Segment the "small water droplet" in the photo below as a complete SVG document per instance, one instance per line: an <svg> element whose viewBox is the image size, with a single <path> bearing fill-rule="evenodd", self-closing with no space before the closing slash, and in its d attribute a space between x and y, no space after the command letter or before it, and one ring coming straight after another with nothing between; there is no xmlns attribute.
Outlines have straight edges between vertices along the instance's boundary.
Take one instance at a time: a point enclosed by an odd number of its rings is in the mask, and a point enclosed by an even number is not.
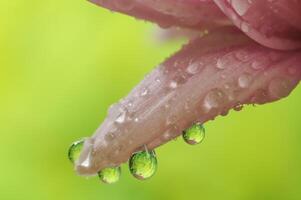
<svg viewBox="0 0 301 200"><path fill-rule="evenodd" d="M264 68L264 62L258 61L260 60L256 60L252 62L251 67L256 70L260 70Z"/></svg>
<svg viewBox="0 0 301 200"><path fill-rule="evenodd" d="M243 104L241 104L240 102L236 104L233 108L235 111L241 111L243 108Z"/></svg>
<svg viewBox="0 0 301 200"><path fill-rule="evenodd" d="M155 173L157 169L157 159L154 151L152 149L151 151L145 150L146 151L141 151L133 154L130 159L129 162L129 168L132 175L138 179L143 180L145 180L151 178Z"/></svg>
<svg viewBox="0 0 301 200"><path fill-rule="evenodd" d="M108 184L112 184L118 182L120 178L121 172L121 168L119 167L108 167L110 168L106 168L98 172L99 179L104 183Z"/></svg>
<svg viewBox="0 0 301 200"><path fill-rule="evenodd" d="M178 85L176 81L171 81L169 85L169 87L173 89L177 88Z"/></svg>
<svg viewBox="0 0 301 200"><path fill-rule="evenodd" d="M205 136L205 130L204 126L198 123L197 123L192 126L184 131L182 135L185 142L192 145L198 144L202 142L204 140Z"/></svg>
<svg viewBox="0 0 301 200"><path fill-rule="evenodd" d="M186 68L187 73L194 75L195 74L199 71L200 68L199 63L195 62L193 63L189 65L188 64L187 70Z"/></svg>
<svg viewBox="0 0 301 200"><path fill-rule="evenodd" d="M84 145L84 140L81 140L74 142L70 147L68 151L68 157L70 161L74 164L79 158Z"/></svg>
<svg viewBox="0 0 301 200"><path fill-rule="evenodd" d="M241 25L241 30L246 33L250 31L250 25L248 23L244 22L242 22Z"/></svg>
<svg viewBox="0 0 301 200"><path fill-rule="evenodd" d="M141 93L140 96L146 96L148 93L149 92L147 88L144 88Z"/></svg>
<svg viewBox="0 0 301 200"><path fill-rule="evenodd" d="M244 74L242 74L238 79L238 85L242 88L248 88L250 85L252 81L252 76L246 73Z"/></svg>
<svg viewBox="0 0 301 200"><path fill-rule="evenodd" d="M218 59L216 65L217 68L221 70L225 69L226 67L226 65L222 59Z"/></svg>
<svg viewBox="0 0 301 200"><path fill-rule="evenodd" d="M245 62L249 60L249 53L248 52L244 50L239 50L241 51L237 51L235 54L235 57L239 60L243 62Z"/></svg>
<svg viewBox="0 0 301 200"><path fill-rule="evenodd" d="M126 112L124 111L122 112L121 112L115 121L117 123L121 124L125 121L126 117Z"/></svg>
<svg viewBox="0 0 301 200"><path fill-rule="evenodd" d="M133 9L134 7L134 1L132 0L114 0L114 4L116 7L116 8L124 11L128 11Z"/></svg>

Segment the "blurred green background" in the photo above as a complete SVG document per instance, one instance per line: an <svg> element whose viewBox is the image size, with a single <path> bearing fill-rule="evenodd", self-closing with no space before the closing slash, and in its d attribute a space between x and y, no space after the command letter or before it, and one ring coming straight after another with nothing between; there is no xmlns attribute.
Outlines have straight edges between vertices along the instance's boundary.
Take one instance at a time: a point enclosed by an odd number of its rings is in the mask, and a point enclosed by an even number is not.
<svg viewBox="0 0 301 200"><path fill-rule="evenodd" d="M76 176L66 156L69 145L74 141L82 137L91 135L105 117L108 106L129 92L131 88L141 80L143 76L161 61L179 48L181 42L165 44L156 43L152 38L153 25L125 16L107 11L85 1L32 0L22 1L2 1L0 3L0 129L1 135L0 156L0 200L15 200L26 199L35 200L124 199L136 200L160 199L253 200L297 200L301 199L301 124L297 114L300 113L301 87L297 88L290 97L282 101L264 106L249 107L238 113L233 111L229 117L220 117L213 122L206 124L207 136L203 144L195 147L188 146L179 139L158 149L159 169L157 173L151 180L144 182L136 180L130 176L126 165L123 166L123 173L121 181L114 185L100 184L97 178L86 179Z"/></svg>

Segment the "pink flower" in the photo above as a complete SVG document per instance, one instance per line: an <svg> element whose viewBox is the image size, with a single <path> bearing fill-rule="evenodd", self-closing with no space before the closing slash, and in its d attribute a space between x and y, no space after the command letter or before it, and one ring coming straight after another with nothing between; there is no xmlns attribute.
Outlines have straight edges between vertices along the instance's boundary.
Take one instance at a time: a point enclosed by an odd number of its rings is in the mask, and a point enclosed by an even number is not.
<svg viewBox="0 0 301 200"><path fill-rule="evenodd" d="M110 108L108 117L92 137L86 140L82 154L76 165L77 172L82 175L91 175L106 167L118 165L128 160L132 153L138 150L145 145L151 149L163 144L176 137L185 129L197 122L203 123L214 118L219 115L226 115L228 111L233 108L239 111L243 104L262 104L285 98L296 87L301 78L301 43L301 1L295 0L91 0L95 3L103 7L157 23L162 27L183 27L200 31L200 37L192 40L179 51L156 68L125 98Z"/></svg>

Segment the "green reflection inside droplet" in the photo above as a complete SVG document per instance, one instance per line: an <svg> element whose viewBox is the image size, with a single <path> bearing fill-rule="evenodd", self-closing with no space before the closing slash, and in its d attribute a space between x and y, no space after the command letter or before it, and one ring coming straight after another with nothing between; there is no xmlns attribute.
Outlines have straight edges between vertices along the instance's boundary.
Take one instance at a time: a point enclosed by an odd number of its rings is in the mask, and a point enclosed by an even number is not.
<svg viewBox="0 0 301 200"><path fill-rule="evenodd" d="M117 182L118 181L119 181L121 173L121 168L119 167L112 167L110 168L106 168L102 170L99 173L98 171L98 175L101 181L108 184L112 184Z"/></svg>
<svg viewBox="0 0 301 200"><path fill-rule="evenodd" d="M155 173L157 169L157 159L154 151L141 151L141 152L134 153L130 159L129 164L130 171L134 177L139 178L137 179L143 180L147 179L153 176Z"/></svg>
<svg viewBox="0 0 301 200"><path fill-rule="evenodd" d="M186 143L193 145L201 143L204 140L205 136L205 130L204 126L198 123L197 123L192 126L184 131L183 132L183 139L184 139Z"/></svg>
<svg viewBox="0 0 301 200"><path fill-rule="evenodd" d="M69 160L73 163L76 163L74 162L78 159L83 148L84 142L84 140L79 140L81 141L77 141L73 143L70 147L68 152L68 156Z"/></svg>

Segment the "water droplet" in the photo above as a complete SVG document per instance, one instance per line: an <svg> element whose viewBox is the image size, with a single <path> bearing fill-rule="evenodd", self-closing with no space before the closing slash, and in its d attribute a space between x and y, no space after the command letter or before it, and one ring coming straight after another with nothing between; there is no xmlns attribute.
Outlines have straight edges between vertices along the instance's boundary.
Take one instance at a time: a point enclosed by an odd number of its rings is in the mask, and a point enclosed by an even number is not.
<svg viewBox="0 0 301 200"><path fill-rule="evenodd" d="M235 111L241 111L243 108L243 104L241 104L240 102L236 104L233 108Z"/></svg>
<svg viewBox="0 0 301 200"><path fill-rule="evenodd" d="M216 65L217 68L221 70L225 69L226 68L226 64L224 63L222 59L218 59Z"/></svg>
<svg viewBox="0 0 301 200"><path fill-rule="evenodd" d="M177 82L173 81L171 81L169 85L169 87L173 89L177 88L178 85Z"/></svg>
<svg viewBox="0 0 301 200"><path fill-rule="evenodd" d="M244 74L242 74L238 79L238 85L242 88L248 88L250 85L252 81L252 79L251 75L250 75L246 73Z"/></svg>
<svg viewBox="0 0 301 200"><path fill-rule="evenodd" d="M242 22L241 25L241 30L246 33L250 31L250 25L248 23L244 22Z"/></svg>
<svg viewBox="0 0 301 200"><path fill-rule="evenodd" d="M248 1L235 0L231 0L231 4L234 9L237 13L238 15L242 16L246 14L249 9L250 5Z"/></svg>
<svg viewBox="0 0 301 200"><path fill-rule="evenodd" d="M114 0L114 3L117 8L124 11L128 11L133 9L134 7L134 1L132 0Z"/></svg>
<svg viewBox="0 0 301 200"><path fill-rule="evenodd" d="M70 146L68 153L68 157L71 162L74 163L79 159L80 155L84 145L84 140L80 140L75 142Z"/></svg>
<svg viewBox="0 0 301 200"><path fill-rule="evenodd" d="M98 172L98 175L101 181L107 184L112 184L118 182L120 178L121 172L121 168L119 167L108 167L110 168L106 168Z"/></svg>
<svg viewBox="0 0 301 200"><path fill-rule="evenodd" d="M224 103L225 99L225 95L221 90L217 89L213 89L213 90L209 92L206 96L204 100L204 105L207 110L210 110L212 108L217 108Z"/></svg>
<svg viewBox="0 0 301 200"><path fill-rule="evenodd" d="M241 50L235 53L235 57L239 60L243 62L245 62L249 60L249 53L248 52L244 50Z"/></svg>
<svg viewBox="0 0 301 200"><path fill-rule="evenodd" d="M129 168L132 175L138 179L143 180L145 180L151 178L155 173L157 169L157 160L154 150L150 151L144 150L146 151L141 151L136 153L132 155L129 161Z"/></svg>
<svg viewBox="0 0 301 200"><path fill-rule="evenodd" d="M264 62L258 61L260 60L255 60L251 65L252 68L256 70L260 70L264 68Z"/></svg>
<svg viewBox="0 0 301 200"><path fill-rule="evenodd" d="M197 123L192 126L184 131L183 130L183 135L182 135L185 142L192 145L198 144L202 142L204 140L205 136L205 130L204 126L198 123Z"/></svg>
<svg viewBox="0 0 301 200"><path fill-rule="evenodd" d="M125 120L126 116L126 112L124 111L122 112L121 112L115 121L117 123L122 124Z"/></svg>
<svg viewBox="0 0 301 200"><path fill-rule="evenodd" d="M144 88L141 93L140 95L142 96L146 96L148 93L149 92L147 88Z"/></svg>
<svg viewBox="0 0 301 200"><path fill-rule="evenodd" d="M191 64L187 67L187 70L186 68L187 73L192 74L192 75L197 73L198 72L200 67L198 63L196 62L195 62Z"/></svg>
<svg viewBox="0 0 301 200"><path fill-rule="evenodd" d="M291 91L292 88L291 87L289 80L281 78L276 78L272 80L269 85L269 92L272 97L278 99L288 96Z"/></svg>

